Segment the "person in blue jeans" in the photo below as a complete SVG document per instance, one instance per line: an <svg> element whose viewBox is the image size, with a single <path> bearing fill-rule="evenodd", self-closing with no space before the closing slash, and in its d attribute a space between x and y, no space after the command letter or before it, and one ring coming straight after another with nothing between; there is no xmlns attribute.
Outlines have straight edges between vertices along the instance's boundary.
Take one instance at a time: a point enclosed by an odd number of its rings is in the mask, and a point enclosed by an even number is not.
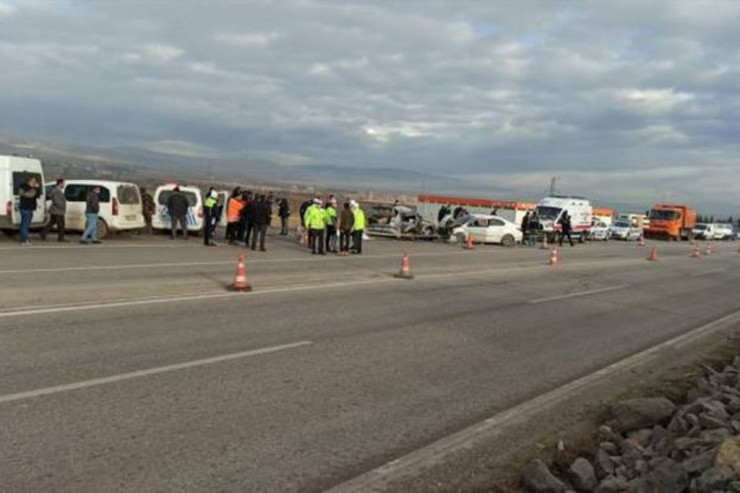
<svg viewBox="0 0 740 493"><path fill-rule="evenodd" d="M29 232L34 213L37 207L37 203L40 191L40 186L35 177L30 177L20 186L18 195L19 195L20 228L19 237L21 245L26 246L30 246L29 236Z"/></svg>
<svg viewBox="0 0 740 493"><path fill-rule="evenodd" d="M79 241L84 244L88 244L91 242L95 244L103 243L97 238L97 223L99 211L99 201L100 187L95 185L88 193L86 199L86 228Z"/></svg>

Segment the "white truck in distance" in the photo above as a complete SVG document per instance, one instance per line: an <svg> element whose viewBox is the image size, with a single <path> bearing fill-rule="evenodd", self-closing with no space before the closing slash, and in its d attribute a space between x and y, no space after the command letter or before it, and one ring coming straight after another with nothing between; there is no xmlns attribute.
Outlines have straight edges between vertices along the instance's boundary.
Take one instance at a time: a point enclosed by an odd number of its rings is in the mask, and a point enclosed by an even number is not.
<svg viewBox="0 0 740 493"><path fill-rule="evenodd" d="M578 238L581 243L589 236L593 221L593 210L589 200L581 197L561 196L550 196L542 199L534 210L534 220L530 221L530 231L544 233L550 242L554 241L562 229L560 221L566 211L571 219L571 235Z"/></svg>

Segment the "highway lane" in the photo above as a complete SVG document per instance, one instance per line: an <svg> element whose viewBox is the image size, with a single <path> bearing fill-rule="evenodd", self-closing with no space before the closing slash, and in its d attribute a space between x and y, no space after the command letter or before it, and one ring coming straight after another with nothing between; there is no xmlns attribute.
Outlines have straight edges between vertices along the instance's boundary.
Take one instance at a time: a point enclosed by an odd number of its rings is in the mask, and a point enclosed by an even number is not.
<svg viewBox="0 0 740 493"><path fill-rule="evenodd" d="M318 491L626 355L740 307L736 294L740 257L724 251L721 256L694 262L677 250L658 263L632 261L632 252L619 245L603 249L602 256L627 262L608 264L593 251L580 250L591 264L554 270L544 266L489 271L489 255L542 262L542 252L521 251L464 256L469 268L478 265L479 275L434 277L332 288L318 283L314 289L155 305L0 317L1 396L246 351L305 341L312 344L264 354L180 369L0 404L0 438L6 445L0 452L1 475L8 491ZM434 264L442 271L449 260L434 257ZM41 277L17 282L55 281L54 276ZM549 296L572 295L548 302Z"/></svg>

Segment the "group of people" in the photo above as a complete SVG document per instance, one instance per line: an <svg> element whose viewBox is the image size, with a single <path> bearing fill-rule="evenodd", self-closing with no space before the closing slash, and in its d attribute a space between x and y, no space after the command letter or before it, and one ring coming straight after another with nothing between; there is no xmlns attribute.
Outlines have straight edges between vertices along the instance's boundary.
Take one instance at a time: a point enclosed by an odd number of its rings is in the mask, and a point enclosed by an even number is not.
<svg viewBox="0 0 740 493"><path fill-rule="evenodd" d="M259 243L259 251L266 252L265 240L267 229L271 223L274 201L274 194L254 194L250 191L242 191L240 187L236 187L229 198L226 205L227 223L225 236L229 244L234 245L244 241L245 246L256 250ZM290 214L288 207L287 199L279 199L280 217L286 216L283 221L284 229L280 234L288 234L285 225ZM217 218L212 223L216 225L221 216L221 209L213 217Z"/></svg>
<svg viewBox="0 0 740 493"><path fill-rule="evenodd" d="M302 239L313 254L325 255L327 253L334 253L344 256L351 254L362 254L363 237L366 224L366 218L364 212L354 200L347 199L343 204L341 212L337 213L337 202L332 194L323 202L317 197L304 202L299 209L299 215L301 222L301 235ZM337 250L337 239L339 246Z"/></svg>

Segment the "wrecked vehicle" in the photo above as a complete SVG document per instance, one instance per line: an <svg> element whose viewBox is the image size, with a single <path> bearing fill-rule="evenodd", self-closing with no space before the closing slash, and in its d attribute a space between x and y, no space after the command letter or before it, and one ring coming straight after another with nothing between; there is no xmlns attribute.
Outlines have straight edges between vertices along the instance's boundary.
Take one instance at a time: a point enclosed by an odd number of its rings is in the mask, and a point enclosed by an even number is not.
<svg viewBox="0 0 740 493"><path fill-rule="evenodd" d="M437 235L435 225L431 222L425 219L413 209L405 206L396 206L391 208L393 212L391 216L386 218L378 214L375 221L366 228L366 233L370 236L375 236L392 237L398 239L420 239L429 240L436 239Z"/></svg>

